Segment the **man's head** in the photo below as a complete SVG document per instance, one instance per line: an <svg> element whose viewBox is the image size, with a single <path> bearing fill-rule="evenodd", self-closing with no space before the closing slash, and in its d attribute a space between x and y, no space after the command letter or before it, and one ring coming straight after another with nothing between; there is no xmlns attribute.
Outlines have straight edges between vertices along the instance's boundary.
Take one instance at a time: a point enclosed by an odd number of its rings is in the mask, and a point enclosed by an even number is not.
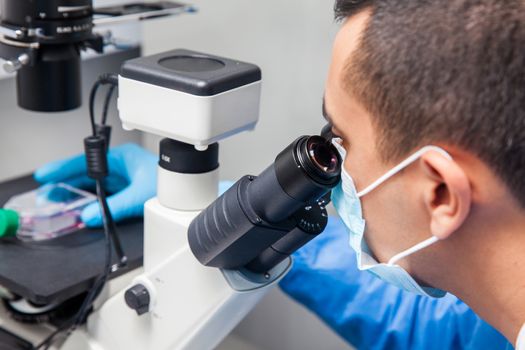
<svg viewBox="0 0 525 350"><path fill-rule="evenodd" d="M402 263L420 280L435 282L443 272L436 264L439 258L448 258L466 249L473 241L484 242L489 231L500 231L509 225L509 216L525 217L525 47L525 2L516 0L427 0L338 0L335 5L336 17L345 21L334 43L333 58L325 93L325 110L337 133L343 138L348 155L344 165L354 179L358 190L363 189L402 159L425 145L439 145L455 158L450 161L435 153L427 153L420 161L363 198L364 215L367 220L366 239L379 260L386 261L395 254L433 235L447 239L425 254L417 255ZM487 247L472 247L474 252Z"/></svg>

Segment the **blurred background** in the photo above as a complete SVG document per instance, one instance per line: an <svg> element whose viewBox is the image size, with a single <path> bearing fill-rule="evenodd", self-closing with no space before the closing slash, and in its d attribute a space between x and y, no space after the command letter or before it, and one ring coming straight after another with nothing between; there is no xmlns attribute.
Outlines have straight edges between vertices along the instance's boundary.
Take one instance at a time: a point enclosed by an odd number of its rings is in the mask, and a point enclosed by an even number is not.
<svg viewBox="0 0 525 350"><path fill-rule="evenodd" d="M83 107L72 112L49 114L41 114L23 111L16 104L14 77L0 73L0 102L2 118L0 130L0 181L30 173L39 166L49 161L73 155L82 151L82 139L89 133L87 106L87 96L95 78L102 72L116 72L124 60L143 54L147 55L177 48L185 48L237 59L258 64L263 71L263 88L260 121L255 131L235 136L221 143L221 178L234 180L245 174L257 174L272 162L279 151L300 135L318 133L324 124L321 114L321 102L331 51L331 44L338 27L333 20L333 1L317 0L219 0L189 0L200 9L197 14L158 20L119 28L114 35L136 43L137 47L121 52L112 52L100 57L86 55L83 64ZM259 304L221 345L219 349L247 350L284 349L350 349L345 343L312 314L290 299L276 288ZM129 142L140 143L157 153L158 139L138 132L126 132L120 129L114 105L110 119L114 128L113 145ZM94 0L95 6L118 4L119 1Z"/></svg>

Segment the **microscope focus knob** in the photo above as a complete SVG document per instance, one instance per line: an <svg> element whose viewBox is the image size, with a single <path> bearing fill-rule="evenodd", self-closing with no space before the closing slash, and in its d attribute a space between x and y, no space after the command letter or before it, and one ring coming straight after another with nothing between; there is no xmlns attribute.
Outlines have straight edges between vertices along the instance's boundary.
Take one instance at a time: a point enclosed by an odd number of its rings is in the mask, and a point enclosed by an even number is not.
<svg viewBox="0 0 525 350"><path fill-rule="evenodd" d="M125 293L125 300L127 305L132 309L136 311L139 316L149 311L150 302L151 300L150 295L146 287L142 284L138 284L128 289Z"/></svg>

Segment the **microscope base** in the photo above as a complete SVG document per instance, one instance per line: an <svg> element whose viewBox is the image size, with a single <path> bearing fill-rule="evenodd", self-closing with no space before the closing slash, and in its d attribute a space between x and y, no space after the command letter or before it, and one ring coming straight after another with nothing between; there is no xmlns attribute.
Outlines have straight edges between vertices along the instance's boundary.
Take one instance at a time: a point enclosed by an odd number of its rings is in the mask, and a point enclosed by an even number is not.
<svg viewBox="0 0 525 350"><path fill-rule="evenodd" d="M66 343L62 349L116 350L173 349L213 349L246 315L278 280L274 280L248 292L240 292L233 289L219 269L205 267L198 262L191 252L186 239L187 229L191 220L198 212L179 212L162 207L156 198L146 203L145 214L145 272L134 280L133 286L139 283L147 287L151 300L149 312L140 316L126 305L124 297L125 289L120 292L107 301L89 318L85 334L78 334ZM148 260L152 253L162 258L162 262L158 259ZM167 251L172 252L168 257L162 256ZM159 246L164 241L165 250ZM78 341L84 342L83 346L78 345ZM286 269L280 276L285 275Z"/></svg>

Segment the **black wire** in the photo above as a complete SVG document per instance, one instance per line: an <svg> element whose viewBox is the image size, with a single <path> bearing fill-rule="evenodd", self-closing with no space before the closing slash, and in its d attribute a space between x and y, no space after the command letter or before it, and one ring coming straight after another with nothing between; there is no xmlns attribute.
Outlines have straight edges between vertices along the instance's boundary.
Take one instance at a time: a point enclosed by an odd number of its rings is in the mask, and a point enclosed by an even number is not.
<svg viewBox="0 0 525 350"><path fill-rule="evenodd" d="M116 87L115 85L111 85L108 90L104 104L104 105L101 124L104 125L106 124L107 120L108 113L111 100L113 94Z"/></svg>
<svg viewBox="0 0 525 350"><path fill-rule="evenodd" d="M39 344L32 349L37 350L42 349L47 350L54 342L59 334L68 331L64 336L66 339L77 327L83 323L94 301L99 295L108 279L112 271L111 258L112 254L111 239L118 240L115 224L108 206L106 196L101 179L96 179L96 186L97 198L102 210L102 216L104 229L105 247L105 261L103 273L96 279L78 311L69 322L67 322L52 333ZM97 81L91 89L89 105L90 121L92 129L93 135L96 136L97 132L94 113L94 108L96 93L99 87L104 84L111 84L106 96L103 113L102 124L106 123L110 100L117 84L116 75L103 75ZM125 256L119 244L115 244L117 250L124 259L120 263L126 263Z"/></svg>
<svg viewBox="0 0 525 350"><path fill-rule="evenodd" d="M119 259L119 264L115 268L115 269L120 266L124 266L127 262L127 258L123 251L121 243L118 236L117 231L116 225L111 214L106 200L101 201L101 205L106 213L108 223L110 238L112 239L115 250ZM108 75L105 79L103 83L111 84L106 94L103 110L101 125L105 126L107 122L108 112L112 96L117 86L117 82L116 77L112 75Z"/></svg>
<svg viewBox="0 0 525 350"><path fill-rule="evenodd" d="M109 108L112 96L115 90L118 85L118 77L113 74L107 74L102 76L101 76L97 82L97 83L101 83L93 87L92 91L94 97L99 85L102 84L111 84L107 92L103 108L103 112L102 116L101 125L106 125ZM116 225L113 219L106 201L102 201L100 206L103 206L107 213L107 217L109 224L110 231L109 232L115 248L117 255L119 258L119 266L124 266L127 262L127 258L124 253L122 246L118 237ZM93 98L92 102L90 98L90 104L91 110L94 110L94 98ZM94 121L94 115L91 119L92 121L92 125L96 125Z"/></svg>
<svg viewBox="0 0 525 350"><path fill-rule="evenodd" d="M103 200L101 202L102 210L105 216L105 220L108 221L104 223L105 229L108 233L114 244L113 245L118 256L121 260L119 261L119 265L125 265L127 261L127 258L124 253L122 247L118 238L116 225L111 214L105 195L105 191L102 191Z"/></svg>
<svg viewBox="0 0 525 350"><path fill-rule="evenodd" d="M46 350L51 346L53 341L57 335L61 333L71 326L69 324L65 324L56 330L43 341L36 346L33 347L33 350L43 349Z"/></svg>
<svg viewBox="0 0 525 350"><path fill-rule="evenodd" d="M89 102L89 108L90 120L92 131L93 136L97 135L96 134L95 109L95 100L97 91L101 85L110 84L111 95L107 95L104 107L104 112L103 117L102 124L106 124L107 115L107 111L109 108L109 103L112 95L115 88L118 84L118 76L115 74L102 74L99 78L95 83L92 88L90 93Z"/></svg>
<svg viewBox="0 0 525 350"><path fill-rule="evenodd" d="M101 181L99 179L96 183L97 197L103 208L102 215L104 227L105 245L105 253L106 251L104 270L102 274L94 283L91 289L82 304L79 310L72 319L72 321L59 328L33 349L35 350L42 349L47 350L53 343L57 335L67 330L65 337L67 338L77 327L83 323L91 307L93 302L102 290L111 272L111 242L109 232L111 229L111 215L107 204L106 195Z"/></svg>
<svg viewBox="0 0 525 350"><path fill-rule="evenodd" d="M95 136L97 132L96 129L95 115L94 108L96 93L98 89L102 83L99 79L93 86L90 93L89 102L89 112L92 131L93 136Z"/></svg>
<svg viewBox="0 0 525 350"><path fill-rule="evenodd" d="M96 190L99 201L103 209L102 214L104 228L105 244L105 249L106 253L105 260L104 272L95 283L90 291L78 313L74 328L80 325L84 320L93 302L102 290L102 288L107 280L111 272L111 243L110 236L112 217L111 219L111 214L107 205L106 195L101 180L96 180Z"/></svg>

